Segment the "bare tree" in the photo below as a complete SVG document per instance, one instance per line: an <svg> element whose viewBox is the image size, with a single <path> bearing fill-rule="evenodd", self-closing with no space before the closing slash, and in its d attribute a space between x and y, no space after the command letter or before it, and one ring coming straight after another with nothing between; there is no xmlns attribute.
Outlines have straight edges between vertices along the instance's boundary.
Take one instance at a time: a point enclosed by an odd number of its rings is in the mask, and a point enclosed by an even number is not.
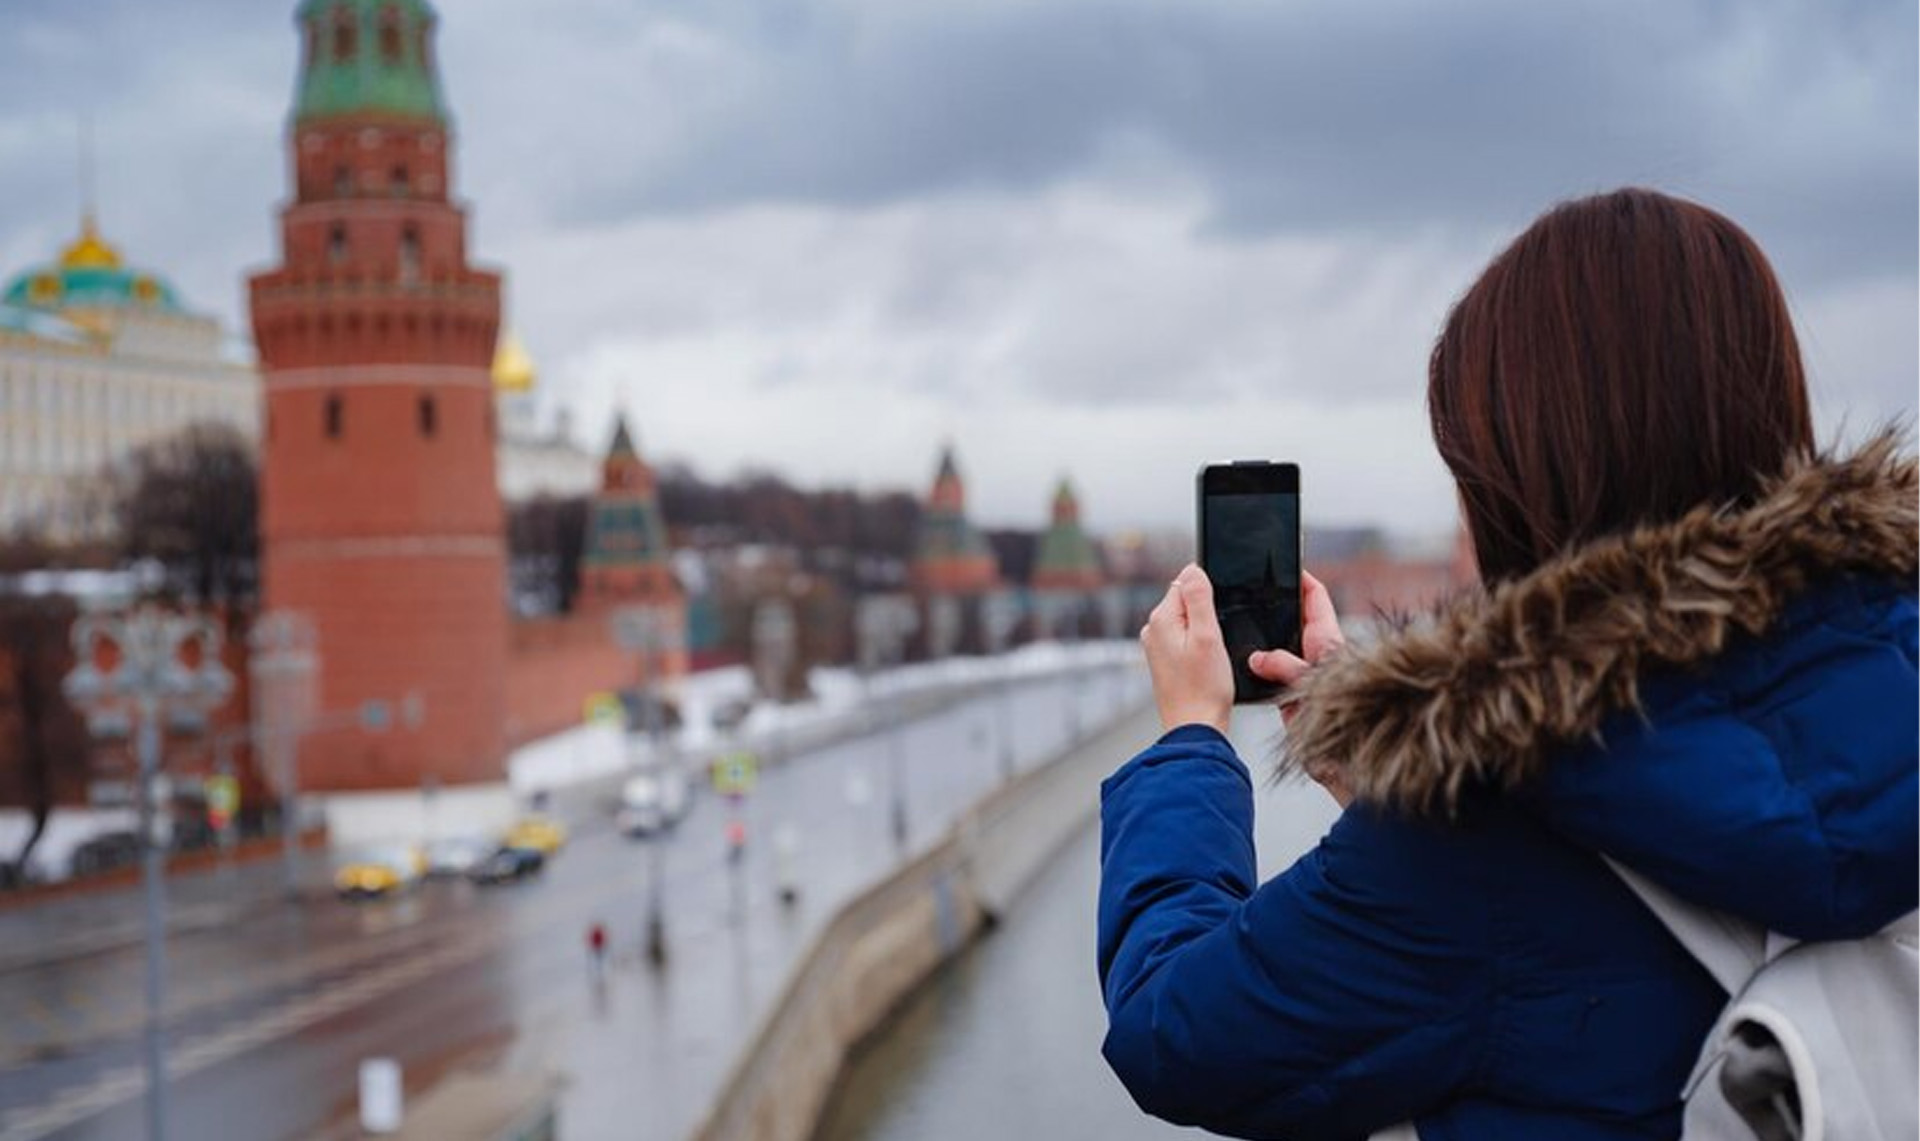
<svg viewBox="0 0 1920 1141"><path fill-rule="evenodd" d="M19 877L41 838L54 805L65 796L77 796L85 781L88 741L86 726L64 695L60 684L73 661L68 633L76 611L71 600L61 596L0 596L0 804L18 804L27 810L32 821L26 840L8 865L0 868L0 883Z"/></svg>
<svg viewBox="0 0 1920 1141"><path fill-rule="evenodd" d="M590 505L589 498L540 496L528 501L509 505L506 526L511 582L517 610L524 612L570 613L579 588Z"/></svg>
<svg viewBox="0 0 1920 1141"><path fill-rule="evenodd" d="M225 609L231 619L252 608L258 592L258 510L256 465L250 445L238 432L224 425L198 424L139 450L132 457L118 497L117 513L125 557L132 560L152 559L164 567L167 593L182 600Z"/></svg>

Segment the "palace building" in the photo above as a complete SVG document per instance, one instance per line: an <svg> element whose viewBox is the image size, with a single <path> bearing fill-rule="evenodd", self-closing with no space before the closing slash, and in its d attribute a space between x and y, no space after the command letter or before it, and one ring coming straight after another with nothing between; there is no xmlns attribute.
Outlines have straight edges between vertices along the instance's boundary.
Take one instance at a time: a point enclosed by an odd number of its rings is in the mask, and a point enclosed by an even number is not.
<svg viewBox="0 0 1920 1141"><path fill-rule="evenodd" d="M217 319L188 309L168 281L150 270L130 266L98 230L90 210L83 216L79 235L55 260L25 269L0 289L0 537L26 531L57 541L96 539L110 533L113 522L104 490L110 467L144 445L199 423L226 424L250 440L256 436L260 413L259 381L251 365L228 345Z"/></svg>
<svg viewBox="0 0 1920 1141"><path fill-rule="evenodd" d="M592 495L598 486L602 467L596 458L573 440L570 420L563 409L548 424L542 424L537 396L538 370L523 344L510 331L501 337L492 365L499 433L496 449L497 482L503 499L510 505L543 497L568 498Z"/></svg>

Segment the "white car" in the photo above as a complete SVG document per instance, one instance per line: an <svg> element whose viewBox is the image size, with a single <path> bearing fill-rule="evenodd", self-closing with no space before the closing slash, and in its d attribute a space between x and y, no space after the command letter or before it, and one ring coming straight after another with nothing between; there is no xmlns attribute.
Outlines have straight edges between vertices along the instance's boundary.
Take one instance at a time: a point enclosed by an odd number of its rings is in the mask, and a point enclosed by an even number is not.
<svg viewBox="0 0 1920 1141"><path fill-rule="evenodd" d="M457 877L466 875L493 851L494 845L479 837L442 837L432 841L426 848L427 875L431 877Z"/></svg>
<svg viewBox="0 0 1920 1141"><path fill-rule="evenodd" d="M645 771L629 778L623 787L617 821L620 830L630 836L645 836L672 828L690 809L690 786L684 771L676 767L662 767Z"/></svg>

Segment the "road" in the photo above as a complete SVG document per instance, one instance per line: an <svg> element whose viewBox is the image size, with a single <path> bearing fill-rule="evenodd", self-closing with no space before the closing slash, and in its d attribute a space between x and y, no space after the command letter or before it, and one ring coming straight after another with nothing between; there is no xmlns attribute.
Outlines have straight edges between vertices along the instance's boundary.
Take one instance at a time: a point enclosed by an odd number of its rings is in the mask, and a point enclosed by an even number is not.
<svg viewBox="0 0 1920 1141"><path fill-rule="evenodd" d="M850 1067L817 1135L820 1141L965 1141L985 1137L1047 1138L1051 1141L1158 1141L1202 1135L1148 1117L1135 1106L1099 1054L1107 1023L1096 976L1094 948L1099 829L1090 826L1026 891L994 931L912 998ZM1277 787L1257 786L1255 836L1262 877L1272 876L1317 842L1338 814L1330 797L1310 784L1291 782ZM1231 735L1243 758L1259 769L1271 749L1274 713L1268 708L1238 710Z"/></svg>
<svg viewBox="0 0 1920 1141"><path fill-rule="evenodd" d="M539 880L501 888L433 882L402 898L357 906L317 897L296 905L272 899L269 867L179 887L195 920L170 933L168 1030L172 1136L304 1137L351 1113L358 1062L373 1055L398 1058L413 1092L482 1051L492 1066L565 1075L560 1119L564 1137L680 1138L691 1128L807 939L840 902L879 876L903 855L891 836L889 787L897 756L913 852L999 780L998 727L1010 724L1018 767L1027 767L1063 748L1074 724L1092 728L1144 693L1144 677L1133 669L1025 681L895 727L814 750L767 771L740 811L749 836L744 860L729 864L724 836L730 806L707 795L668 839L636 842L616 834L606 813L588 810L572 821L574 840ZM0 1140L141 1136L139 946L125 945L0 972ZM658 851L671 961L656 972L639 955L650 862ZM777 901L772 835L787 828L797 837L798 903ZM603 976L591 971L584 934L595 921L608 925L614 961ZM19 920L9 915L5 935L14 944Z"/></svg>

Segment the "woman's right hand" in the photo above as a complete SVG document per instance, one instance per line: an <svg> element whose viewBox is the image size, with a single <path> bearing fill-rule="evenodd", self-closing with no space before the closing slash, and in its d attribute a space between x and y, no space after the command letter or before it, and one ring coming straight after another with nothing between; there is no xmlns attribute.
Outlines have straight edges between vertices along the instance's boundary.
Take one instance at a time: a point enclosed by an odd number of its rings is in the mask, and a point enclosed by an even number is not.
<svg viewBox="0 0 1920 1141"><path fill-rule="evenodd" d="M1283 649L1257 651L1250 656L1249 668L1257 677L1286 686L1292 686L1301 680L1312 667L1341 648L1344 640L1330 594L1323 583L1303 570L1302 608L1303 614L1302 643L1303 657ZM1344 809L1351 799L1338 772L1310 774L1329 791ZM1289 723L1299 710L1292 705L1282 705L1282 720Z"/></svg>

